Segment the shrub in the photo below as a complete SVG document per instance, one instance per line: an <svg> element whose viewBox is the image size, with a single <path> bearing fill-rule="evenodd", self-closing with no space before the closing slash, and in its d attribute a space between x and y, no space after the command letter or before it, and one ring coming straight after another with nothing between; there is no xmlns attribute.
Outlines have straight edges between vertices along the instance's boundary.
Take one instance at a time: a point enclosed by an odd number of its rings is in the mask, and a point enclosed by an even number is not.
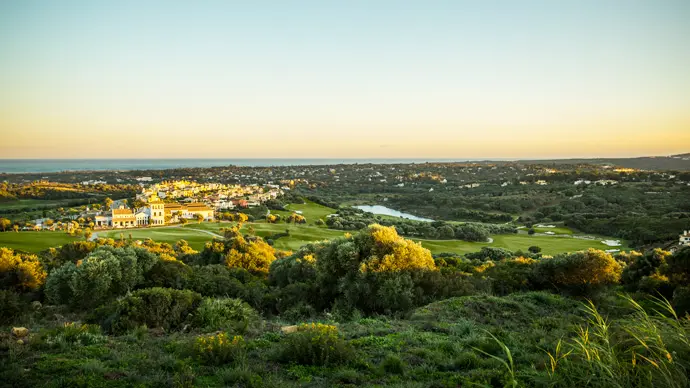
<svg viewBox="0 0 690 388"><path fill-rule="evenodd" d="M427 291L434 292L439 290L429 286L427 274L438 272L430 252L417 243L400 237L394 227L372 225L354 235L304 247L293 256L279 260L270 268L269 283L278 286L276 309L282 313L300 305L313 307L318 311L338 305L338 309L346 315L358 308L365 313L376 312L394 312L408 310L424 300Z"/></svg>
<svg viewBox="0 0 690 388"><path fill-rule="evenodd" d="M634 292L638 289L643 278L653 275L659 267L666 263L666 259L671 253L659 249L655 249L643 255L633 251L626 255L620 254L615 257L630 261L628 265L623 269L621 277L621 283L625 285L626 289Z"/></svg>
<svg viewBox="0 0 690 388"><path fill-rule="evenodd" d="M673 295L672 304L678 315L682 317L689 313L690 313L690 287L678 287L674 290Z"/></svg>
<svg viewBox="0 0 690 388"><path fill-rule="evenodd" d="M7 324L12 323L13 320L20 316L23 310L23 304L21 299L19 295L15 292L11 290L0 290L0 324Z"/></svg>
<svg viewBox="0 0 690 388"><path fill-rule="evenodd" d="M150 328L177 329L193 314L201 302L202 298L200 294L187 290L178 290L162 288L151 288L136 291L124 298L98 310L97 314L101 319L102 326L108 331L116 332L124 332L145 325Z"/></svg>
<svg viewBox="0 0 690 388"><path fill-rule="evenodd" d="M50 347L62 347L83 346L104 343L108 340L102 333L100 327L96 325L77 324L73 322L67 322L62 326L42 333L41 338L43 343Z"/></svg>
<svg viewBox="0 0 690 388"><path fill-rule="evenodd" d="M667 277L658 273L654 273L649 276L645 276L641 278L637 285L637 290L656 296L661 295L670 299L673 295L673 287Z"/></svg>
<svg viewBox="0 0 690 388"><path fill-rule="evenodd" d="M533 274L537 261L529 258L520 257L515 259L505 259L494 263L482 273L491 280L492 289L495 294L500 295L504 295L515 292L535 290L539 287L532 281L534 276Z"/></svg>
<svg viewBox="0 0 690 388"><path fill-rule="evenodd" d="M352 351L350 347L339 333L335 326L316 323L299 325L296 332L287 335L284 339L283 344L282 357L284 361L305 365L331 365L343 363L349 360L352 355Z"/></svg>
<svg viewBox="0 0 690 388"><path fill-rule="evenodd" d="M69 304L75 307L89 308L97 306L109 300L126 293L144 282L144 274L150 270L158 259L155 255L142 248L114 248L105 246L98 248L85 259L77 264L68 263L50 273L46 286L46 296L51 303Z"/></svg>
<svg viewBox="0 0 690 388"><path fill-rule="evenodd" d="M208 265L192 267L192 271L189 283L189 288L206 296L226 296L235 297L241 294L243 286L242 282L235 278L229 268L223 265L216 264L214 265Z"/></svg>
<svg viewBox="0 0 690 388"><path fill-rule="evenodd" d="M158 287L180 289L186 289L192 273L192 269L183 262L176 260L159 260L145 275L145 281L144 286L148 288L153 287Z"/></svg>
<svg viewBox="0 0 690 388"><path fill-rule="evenodd" d="M260 375L249 370L243 366L238 366L233 368L223 369L217 373L223 383L227 386L249 388L262 388L267 386Z"/></svg>
<svg viewBox="0 0 690 388"><path fill-rule="evenodd" d="M220 333L215 335L197 337L194 347L196 355L205 363L218 365L230 363L234 362L244 364L246 357L246 344L243 336L234 336L231 338L225 333Z"/></svg>
<svg viewBox="0 0 690 388"><path fill-rule="evenodd" d="M384 360L382 361L381 366L384 372L391 374L396 374L400 375L404 374L405 365L403 361L397 356L392 354L388 354Z"/></svg>
<svg viewBox="0 0 690 388"><path fill-rule="evenodd" d="M34 291L40 288L44 283L47 275L37 257L33 255L15 253L12 249L4 248L0 248L0 287L7 289L12 289L19 292L30 291Z"/></svg>
<svg viewBox="0 0 690 388"><path fill-rule="evenodd" d="M235 332L245 333L250 325L258 320L258 315L255 310L246 303L239 299L224 298L220 299L204 298L195 315L197 325L204 328L213 330L222 329L229 329Z"/></svg>
<svg viewBox="0 0 690 388"><path fill-rule="evenodd" d="M683 247L672 255L666 258L666 263L660 267L661 274L666 275L674 286L681 286L690 284L690 247Z"/></svg>
<svg viewBox="0 0 690 388"><path fill-rule="evenodd" d="M467 259L474 260L480 260L484 261L488 260L497 261L504 259L511 258L515 256L513 252L503 248L487 247L482 247L480 251L473 253L469 253L465 255Z"/></svg>
<svg viewBox="0 0 690 388"><path fill-rule="evenodd" d="M590 295L601 287L606 285L615 284L619 281L622 269L620 263L609 254L601 250L589 249L590 250L556 256L551 259L542 259L537 263L535 278L542 282L545 287L553 287L559 290L578 295Z"/></svg>

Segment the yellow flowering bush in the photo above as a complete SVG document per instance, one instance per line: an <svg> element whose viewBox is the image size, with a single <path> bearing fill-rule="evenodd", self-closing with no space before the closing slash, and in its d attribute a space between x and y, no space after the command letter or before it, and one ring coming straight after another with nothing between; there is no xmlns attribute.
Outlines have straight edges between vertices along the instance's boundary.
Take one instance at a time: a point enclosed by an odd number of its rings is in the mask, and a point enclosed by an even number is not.
<svg viewBox="0 0 690 388"><path fill-rule="evenodd" d="M349 345L341 335L336 326L317 323L306 323L298 326L296 332L287 335L284 340L283 355L283 360L287 362L292 362L304 365L329 365L342 363L351 358L352 351Z"/></svg>
<svg viewBox="0 0 690 388"><path fill-rule="evenodd" d="M404 238L399 235L394 227L387 227L375 224L369 226L366 230L359 234L360 245L369 251L367 257L361 264L359 268L361 272L365 272L369 271L376 272L393 272L407 270L436 270L436 266L429 250L422 247L421 244Z"/></svg>
<svg viewBox="0 0 690 388"><path fill-rule="evenodd" d="M4 248L0 248L0 285L4 288L11 288L20 291L34 291L41 287L45 282L47 274L36 255L32 255L15 253L12 249Z"/></svg>
<svg viewBox="0 0 690 388"><path fill-rule="evenodd" d="M244 362L246 358L246 342L242 336L228 336L224 331L215 335L203 336L197 337L194 346L195 352L203 362L211 364L224 364L233 362L240 363Z"/></svg>

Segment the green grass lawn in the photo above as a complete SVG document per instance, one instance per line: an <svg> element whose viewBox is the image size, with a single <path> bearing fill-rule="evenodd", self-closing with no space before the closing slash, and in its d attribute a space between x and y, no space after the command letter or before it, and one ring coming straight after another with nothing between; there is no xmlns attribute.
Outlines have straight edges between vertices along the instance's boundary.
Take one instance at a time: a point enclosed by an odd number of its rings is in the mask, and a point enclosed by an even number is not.
<svg viewBox="0 0 690 388"><path fill-rule="evenodd" d="M628 250L627 246L615 247L610 247L601 243L601 239L589 240L579 239L568 237L546 236L531 236L524 234L512 234L510 235L493 235L494 243L478 242L470 242L450 240L441 241L435 240L423 240L413 239L416 241L421 241L423 246L432 251L432 253L451 252L461 254L478 251L481 247L486 246L505 248L512 251L521 250L526 251L531 246L535 245L542 248L542 253L551 255L559 253L576 251L590 248L594 248L603 250L612 249Z"/></svg>
<svg viewBox="0 0 690 388"><path fill-rule="evenodd" d="M213 239L214 236L191 228L183 227L164 227L162 228L128 229L124 229L103 231L96 231L98 237L111 238L118 239L122 235L127 239L131 233L132 239L144 240L150 238L158 242L164 242L172 244L183 239L187 241L191 247L198 250L202 249L205 243Z"/></svg>
<svg viewBox="0 0 690 388"><path fill-rule="evenodd" d="M484 246L500 247L515 251L520 249L526 251L530 246L535 245L540 246L545 254L553 254L593 248L605 250L614 248L621 249L627 249L627 247L610 247L600 242L603 238L592 240L585 240L568 237L548 236L530 236L526 234L514 234L509 235L493 235L494 243L480 242L470 242L455 240L429 240L412 238L412 240L422 242L422 245L433 253L451 252L461 254L478 251ZM345 231L327 229L310 225L297 225L281 223L273 224L260 222L244 224L242 231L246 232L249 225L253 226L257 235L266 238L270 238L269 234L282 233L289 228L291 235L287 237L282 237L275 241L275 247L279 249L287 249L294 250L307 243L343 236ZM201 224L189 224L184 228L195 228L213 231L219 234L222 227L229 227L229 223L203 223Z"/></svg>
<svg viewBox="0 0 690 388"><path fill-rule="evenodd" d="M571 235L575 233L569 228L562 226L557 226L553 228L537 227L533 227L536 233L554 232L555 234L559 235ZM523 230L526 232L530 229L528 228L524 228L519 230Z"/></svg>
<svg viewBox="0 0 690 388"><path fill-rule="evenodd" d="M460 254L475 252L486 246L505 248L513 251L520 250L526 251L532 245L540 246L544 254L555 254L593 248L605 250L615 248L626 251L627 247L610 247L600 242L603 238L592 240L585 240L568 237L548 236L531 236L522 233L507 235L493 235L494 243L470 242L455 240L429 240L412 238L412 240L421 242L423 246L433 253L450 252ZM204 244L215 237L207 232L223 235L221 229L234 225L234 223L205 222L200 224L194 223L173 227L96 231L98 237L120 238L121 234L127 239L131 233L132 238L144 240L150 238L156 241L173 244L179 240L184 239L195 249L199 250L203 248ZM242 230L246 234L251 226L257 235L267 239L278 233L283 233L288 229L291 235L274 240L274 246L278 249L294 251L306 244L344 236L345 231L327 229L308 224L271 224L264 222L244 223ZM60 232L0 232L0 246L35 252L79 239Z"/></svg>
<svg viewBox="0 0 690 388"><path fill-rule="evenodd" d="M38 232L34 231L21 231L19 232L4 232L0 233L0 247L5 247L32 252L38 252L51 247L57 247L72 241L83 239L82 237L72 237L61 231L42 231Z"/></svg>
<svg viewBox="0 0 690 388"><path fill-rule="evenodd" d="M296 250L303 245L310 243L343 236L347 232L336 230L332 230L312 225L297 224L299 225L280 223L276 224L272 224L264 222L243 223L242 232L246 234L251 226L257 236L268 239L273 235L290 230L290 236L282 237L274 241L274 245L277 249L288 250ZM233 223L203 223L201 224L188 224L183 228L188 229L198 229L210 231L218 234L222 234L221 229L235 224Z"/></svg>
<svg viewBox="0 0 690 388"><path fill-rule="evenodd" d="M306 218L308 223L313 224L318 218L325 220L327 215L335 213L336 210L307 200L305 204L290 204L286 205L287 211L271 210L271 214L277 214L283 217L289 216L293 211L301 211L303 216Z"/></svg>

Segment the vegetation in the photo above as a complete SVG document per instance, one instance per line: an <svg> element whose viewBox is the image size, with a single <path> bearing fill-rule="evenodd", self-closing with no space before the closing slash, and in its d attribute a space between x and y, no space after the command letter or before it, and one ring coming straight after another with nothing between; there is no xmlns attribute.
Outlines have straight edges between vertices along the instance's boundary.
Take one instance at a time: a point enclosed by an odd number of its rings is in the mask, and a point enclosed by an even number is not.
<svg viewBox="0 0 690 388"><path fill-rule="evenodd" d="M605 252L609 247L596 240L584 240L579 232L603 229L603 221L571 229L573 219L616 219L639 211L639 223L607 226L612 235L627 236L634 242L662 241L672 226L684 225L684 205L678 199L686 190L648 172L622 174L589 168L547 173L538 167L507 164L492 169L473 165L389 166L390 171L371 166L315 168L309 183L289 178L290 198L271 201L251 211L222 213L222 222L191 222L184 226L116 231L95 231L90 242L82 238L89 222L74 220L82 235L71 237L66 231L13 231L14 226L31 229L9 216L0 237L20 246L0 249L0 385L17 387L106 386L182 387L187 386L298 387L364 386L689 387L690 349L690 247L666 251L663 246L638 245L639 251ZM444 221L421 223L372 215L337 206L354 199L387 205ZM642 211L625 198L668 185L668 196L645 199ZM572 185L572 179L616 178L620 187ZM271 169L272 181L286 180L289 169ZM207 170L217 179L230 179L225 170ZM192 169L160 174L175 174L206 173ZM237 177L244 168L231 166L226 169ZM127 185L132 177L126 171L118 176ZM549 179L549 185L535 185L536 179ZM550 230L560 236L543 235Z"/></svg>

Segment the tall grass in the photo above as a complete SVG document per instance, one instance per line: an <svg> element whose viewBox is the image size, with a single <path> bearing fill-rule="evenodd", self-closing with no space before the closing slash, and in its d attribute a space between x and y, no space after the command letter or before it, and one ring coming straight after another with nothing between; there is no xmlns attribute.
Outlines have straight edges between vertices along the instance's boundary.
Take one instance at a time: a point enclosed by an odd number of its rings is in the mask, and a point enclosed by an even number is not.
<svg viewBox="0 0 690 388"><path fill-rule="evenodd" d="M582 306L587 319L586 323L577 327L570 339L558 341L553 352L547 351L548 361L546 365L547 385L555 387L655 387L673 388L690 387L688 375L690 356L690 317L679 317L666 298L652 298L650 311L645 310L638 302L626 295L621 295L631 308L631 313L622 319L612 321L602 315L591 301ZM528 377L534 377L534 369L518 370L519 365L514 362L510 349L493 335L487 332L503 351L505 358L490 354L480 349L475 350L501 362L507 372L505 387L530 386L532 382L522 381Z"/></svg>
<svg viewBox="0 0 690 388"><path fill-rule="evenodd" d="M566 344L568 353L562 353L560 341L554 354L548 353L551 364L550 375L554 386L630 387L686 387L690 385L687 375L690 346L688 339L689 320L678 317L668 300L656 298L652 300L654 307L651 312L647 312L642 306L629 296L623 295L633 312L624 319L612 322L600 314L596 307L591 301L584 305L584 310L588 318L587 324L578 327L574 338Z"/></svg>
<svg viewBox="0 0 690 388"><path fill-rule="evenodd" d="M496 356L477 348L472 348L475 350L498 361L503 365L508 377L504 387L512 387L514 388L519 386L515 371L515 365L513 359L512 354L509 348L501 341L492 334L487 331L485 332L499 345L506 357L505 361L502 357Z"/></svg>

